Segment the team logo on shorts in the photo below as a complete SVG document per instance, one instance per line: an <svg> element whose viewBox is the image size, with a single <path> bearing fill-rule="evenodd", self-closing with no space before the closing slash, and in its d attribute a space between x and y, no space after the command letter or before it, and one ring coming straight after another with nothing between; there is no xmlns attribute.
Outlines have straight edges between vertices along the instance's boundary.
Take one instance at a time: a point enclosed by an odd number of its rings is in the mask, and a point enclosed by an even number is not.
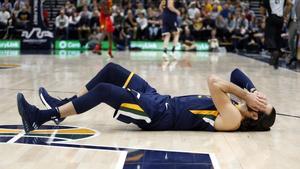
<svg viewBox="0 0 300 169"><path fill-rule="evenodd" d="M0 125L0 142L14 143L18 143L41 144L49 144L59 142L65 142L72 141L89 138L98 134L97 133L96 131L88 128L83 127L65 126L60 126L46 125L42 126L37 130L35 130L27 134L26 135L24 131L22 125Z"/></svg>

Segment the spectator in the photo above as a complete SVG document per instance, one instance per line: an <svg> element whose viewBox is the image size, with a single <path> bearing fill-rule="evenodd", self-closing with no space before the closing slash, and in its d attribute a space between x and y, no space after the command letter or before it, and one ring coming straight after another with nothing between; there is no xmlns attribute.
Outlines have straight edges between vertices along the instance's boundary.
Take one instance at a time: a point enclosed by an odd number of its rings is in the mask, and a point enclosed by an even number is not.
<svg viewBox="0 0 300 169"><path fill-rule="evenodd" d="M96 32L98 33L100 29L99 17L100 13L99 13L98 9L94 9L93 12L92 16L90 20L90 30L91 28L92 32Z"/></svg>
<svg viewBox="0 0 300 169"><path fill-rule="evenodd" d="M94 47L101 45L102 35L102 33L94 31L95 32L92 32L88 39L87 45L90 50L92 50L96 48Z"/></svg>
<svg viewBox="0 0 300 169"><path fill-rule="evenodd" d="M205 0L204 3L204 8L206 15L210 15L208 14L213 10L213 6L211 0Z"/></svg>
<svg viewBox="0 0 300 169"><path fill-rule="evenodd" d="M138 32L139 38L141 38L143 40L147 38L148 36L147 28L148 26L148 21L146 17L145 18L144 13L138 13L138 16L136 20L138 24Z"/></svg>
<svg viewBox="0 0 300 169"><path fill-rule="evenodd" d="M126 8L125 6L124 14L127 15L128 15L129 10L134 17L135 15L135 10L132 6L131 2L128 2Z"/></svg>
<svg viewBox="0 0 300 169"><path fill-rule="evenodd" d="M9 12L8 12L4 6L1 7L0 16L0 28L1 30L6 29L9 23L9 21L10 17L11 17Z"/></svg>
<svg viewBox="0 0 300 169"><path fill-rule="evenodd" d="M17 27L20 29L27 29L30 25L29 21L30 23L30 20L31 14L29 13L27 7L25 6L27 5L23 6L21 11L18 13L17 20Z"/></svg>
<svg viewBox="0 0 300 169"><path fill-rule="evenodd" d="M185 8L180 8L183 10L180 11L181 15L180 18L181 16L181 26L184 26L182 27L187 26L191 26L193 23L193 21L189 19L189 17L187 13L188 12L184 12L185 10Z"/></svg>
<svg viewBox="0 0 300 169"><path fill-rule="evenodd" d="M124 17L122 15L120 10L118 9L116 12L116 13L113 20L114 22L114 26L116 30L121 29L123 28L124 22Z"/></svg>
<svg viewBox="0 0 300 169"><path fill-rule="evenodd" d="M16 0L14 4L14 8L13 6L14 9L18 8L19 9L23 9L24 5L25 7L25 2L22 0Z"/></svg>
<svg viewBox="0 0 300 169"><path fill-rule="evenodd" d="M139 2L137 6L136 13L137 14L143 13L142 14L145 16L143 17L147 17L147 13L144 7L142 2Z"/></svg>
<svg viewBox="0 0 300 169"><path fill-rule="evenodd" d="M246 48L248 41L248 32L249 22L246 18L245 13L243 13L238 16L236 26L235 32L233 37L234 43L234 47L236 51L239 49L245 50L244 49Z"/></svg>
<svg viewBox="0 0 300 169"><path fill-rule="evenodd" d="M30 6L30 1L29 0L25 0L25 4L27 11L31 13L32 9L31 4Z"/></svg>
<svg viewBox="0 0 300 169"><path fill-rule="evenodd" d="M211 39L208 40L209 44L210 51L214 52L218 52L219 48L219 42L216 36L216 29L213 29L211 32Z"/></svg>
<svg viewBox="0 0 300 169"><path fill-rule="evenodd" d="M79 12L83 11L83 8L88 6L88 4L86 0L81 0L77 2L77 9L76 7L77 12L81 13Z"/></svg>
<svg viewBox="0 0 300 169"><path fill-rule="evenodd" d="M69 1L67 1L64 8L65 13L68 17L73 16L71 15L75 12L76 8L74 4Z"/></svg>
<svg viewBox="0 0 300 169"><path fill-rule="evenodd" d="M81 11L79 15L80 15L81 21L80 19L81 25L89 25L90 20L92 16L92 13L89 11L87 6L84 6L82 11Z"/></svg>
<svg viewBox="0 0 300 169"><path fill-rule="evenodd" d="M89 37L90 35L91 30L90 29L90 21L92 14L88 9L87 5L85 5L84 7L83 5L83 10L81 11L79 15L80 15L80 20L78 30L79 34L79 38L81 42L85 43ZM84 0L83 2L85 2Z"/></svg>
<svg viewBox="0 0 300 169"><path fill-rule="evenodd" d="M223 8L221 12L220 11L220 16L221 14L223 18L227 19L230 12L229 7L229 6L226 2L223 6Z"/></svg>
<svg viewBox="0 0 300 169"><path fill-rule="evenodd" d="M18 27L18 15L20 11L20 7L18 2L17 4L15 4L11 14L11 25L16 28ZM14 34L13 32L12 34Z"/></svg>
<svg viewBox="0 0 300 169"><path fill-rule="evenodd" d="M132 38L135 39L136 39L137 34L137 30L138 26L137 28L138 25L134 16L133 15L132 11L130 10L128 11L127 12L127 16L125 20L125 25L126 29L129 33Z"/></svg>
<svg viewBox="0 0 300 169"><path fill-rule="evenodd" d="M121 27L123 28L119 30L121 31L115 31L114 38L116 46L117 49L123 51L121 50L125 50L128 46L130 49L130 36L124 27Z"/></svg>
<svg viewBox="0 0 300 169"><path fill-rule="evenodd" d="M148 19L149 27L148 26L149 34L149 39L152 40L156 39L158 38L158 34L160 29L161 22L159 18L159 16L157 16L157 12L152 10L149 10L148 17L149 15Z"/></svg>
<svg viewBox="0 0 300 169"><path fill-rule="evenodd" d="M90 2L90 6L89 4L88 8L90 11L94 11L96 8L98 11L98 0L93 0L91 4Z"/></svg>
<svg viewBox="0 0 300 169"><path fill-rule="evenodd" d="M216 20L215 24L216 22L217 36L220 40L224 41L226 40L227 28L227 23L225 19L224 19L222 15L218 15L220 16L217 16Z"/></svg>
<svg viewBox="0 0 300 169"><path fill-rule="evenodd" d="M191 2L189 6L188 13L189 19L193 20L195 17L195 15L200 14L200 10L196 7L196 2Z"/></svg>
<svg viewBox="0 0 300 169"><path fill-rule="evenodd" d="M4 1L1 6L5 8L8 12L11 12L12 10L12 6L11 2L8 1L10 0L4 0Z"/></svg>
<svg viewBox="0 0 300 169"><path fill-rule="evenodd" d="M228 17L227 26L227 32L228 30L227 39L228 39L233 35L236 28L236 17L234 13L229 13Z"/></svg>
<svg viewBox="0 0 300 169"><path fill-rule="evenodd" d="M219 0L214 0L213 3L213 8L217 8L217 11L220 13L222 11L222 7Z"/></svg>
<svg viewBox="0 0 300 169"><path fill-rule="evenodd" d="M65 14L64 10L61 10L60 13L60 15L56 17L55 22L56 29L55 31L55 35L57 39L61 39L65 40L68 39L68 32L69 20L67 16Z"/></svg>
<svg viewBox="0 0 300 169"><path fill-rule="evenodd" d="M259 48L259 50L262 50L264 47L264 34L265 24L264 20L260 19L256 19L256 26L257 30L254 32L252 33L254 33L253 36L254 39L256 44L258 44Z"/></svg>
<svg viewBox="0 0 300 169"><path fill-rule="evenodd" d="M196 51L197 49L196 50L195 39L193 35L192 35L190 30L188 26L185 26L184 28L184 32L182 36L181 35L182 49L184 51Z"/></svg>
<svg viewBox="0 0 300 169"><path fill-rule="evenodd" d="M218 6L216 5L214 5L212 10L210 14L210 19L212 20L216 20L216 19L219 15L220 14L218 8Z"/></svg>
<svg viewBox="0 0 300 169"><path fill-rule="evenodd" d="M78 39L78 27L80 20L80 16L76 11L74 12L73 12L71 16L69 18L69 38L72 39Z"/></svg>
<svg viewBox="0 0 300 169"><path fill-rule="evenodd" d="M247 52L253 52L257 53L259 49L257 48L261 47L259 43L260 42L257 38L257 34L259 31L259 29L257 21L255 17L253 17L249 23L249 29L248 31L249 37L247 41L248 42L247 47Z"/></svg>
<svg viewBox="0 0 300 169"><path fill-rule="evenodd" d="M236 29L240 31L241 34L247 33L245 32L248 30L249 26L249 22L246 17L245 13L242 13L237 19L237 25ZM243 32L245 33L242 33Z"/></svg>
<svg viewBox="0 0 300 169"><path fill-rule="evenodd" d="M201 18L201 14L199 13L198 12L195 16L194 21L193 19L192 30L192 34L196 37L198 37L198 41L200 39L202 31L203 25L203 19Z"/></svg>
<svg viewBox="0 0 300 169"><path fill-rule="evenodd" d="M255 15L254 11L253 11L248 8L247 7L244 11L246 17L249 22L253 21L252 20L255 16Z"/></svg>

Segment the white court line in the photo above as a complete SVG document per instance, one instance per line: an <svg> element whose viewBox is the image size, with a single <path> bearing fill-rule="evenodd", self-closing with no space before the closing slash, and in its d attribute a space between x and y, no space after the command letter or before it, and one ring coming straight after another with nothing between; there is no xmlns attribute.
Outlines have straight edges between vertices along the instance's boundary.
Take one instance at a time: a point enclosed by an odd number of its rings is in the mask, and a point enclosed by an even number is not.
<svg viewBox="0 0 300 169"><path fill-rule="evenodd" d="M22 131L18 134L8 141L6 142L9 144L11 144L17 141L17 140L25 135L25 131L24 130Z"/></svg>
<svg viewBox="0 0 300 169"><path fill-rule="evenodd" d="M120 154L119 158L117 162L116 169L123 169L125 161L126 161L127 153L129 152L125 151L121 151Z"/></svg>
<svg viewBox="0 0 300 169"><path fill-rule="evenodd" d="M46 141L47 144L51 144L55 138L56 134L57 134L58 130L54 130L54 131L51 135L48 141Z"/></svg>
<svg viewBox="0 0 300 169"><path fill-rule="evenodd" d="M220 169L220 166L218 161L216 157L213 153L209 153L209 155L211 159L213 165L213 169Z"/></svg>

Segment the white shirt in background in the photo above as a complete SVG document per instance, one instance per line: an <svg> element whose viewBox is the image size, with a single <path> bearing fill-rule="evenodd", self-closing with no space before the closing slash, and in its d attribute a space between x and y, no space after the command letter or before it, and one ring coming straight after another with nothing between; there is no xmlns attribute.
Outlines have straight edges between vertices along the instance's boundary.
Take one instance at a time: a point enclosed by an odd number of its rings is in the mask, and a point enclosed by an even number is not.
<svg viewBox="0 0 300 169"><path fill-rule="evenodd" d="M55 22L55 26L58 28L64 28L68 27L69 23L69 18L65 15L62 17L60 14L58 17L57 15Z"/></svg>
<svg viewBox="0 0 300 169"><path fill-rule="evenodd" d="M8 21L10 17L10 13L6 11L0 11L0 22L6 24L8 24Z"/></svg>
<svg viewBox="0 0 300 169"><path fill-rule="evenodd" d="M284 12L284 6L285 0L270 0L270 6L272 13L273 14L278 15L276 16L282 17Z"/></svg>
<svg viewBox="0 0 300 169"><path fill-rule="evenodd" d="M142 30L144 30L148 25L148 21L145 17L143 18L138 17L136 20Z"/></svg>
<svg viewBox="0 0 300 169"><path fill-rule="evenodd" d="M196 14L200 13L200 10L197 8L189 8L188 11L188 15L190 19L194 19Z"/></svg>

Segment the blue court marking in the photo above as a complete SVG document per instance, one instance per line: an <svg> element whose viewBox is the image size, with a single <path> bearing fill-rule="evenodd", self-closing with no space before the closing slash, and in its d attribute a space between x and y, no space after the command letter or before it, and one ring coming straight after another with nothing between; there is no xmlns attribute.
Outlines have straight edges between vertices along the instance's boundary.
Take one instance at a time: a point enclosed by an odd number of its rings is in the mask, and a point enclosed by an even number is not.
<svg viewBox="0 0 300 169"><path fill-rule="evenodd" d="M5 143L9 141L9 140L13 138L14 137L8 136L0 136L0 143Z"/></svg>
<svg viewBox="0 0 300 169"><path fill-rule="evenodd" d="M61 147L72 148L77 148L99 150L115 151L118 152L122 151L126 151L127 153L126 159L123 166L123 169L209 169L218 168L217 164L212 159L210 154L206 153L185 152L164 150L144 149L135 148L117 147L90 145L71 143L58 143L64 140L54 135L50 137L34 136L25 134L16 140L14 143L20 144L24 144ZM57 129L55 130L63 129L78 128L71 126L56 126L46 125L41 127L41 129ZM6 133L0 133L0 143L6 143L16 135L3 135ZM0 129L22 129L22 126L18 125L0 125Z"/></svg>
<svg viewBox="0 0 300 169"><path fill-rule="evenodd" d="M107 146L87 145L76 144L56 143L47 144L47 140L44 138L35 138L29 137L25 139L21 137L16 143L41 145L61 147L78 148L99 150L122 151L128 151L127 156L124 164L123 169L177 169L213 169L214 167L211 158L209 154L201 153L175 152L177 151L152 150L134 148L112 147Z"/></svg>

